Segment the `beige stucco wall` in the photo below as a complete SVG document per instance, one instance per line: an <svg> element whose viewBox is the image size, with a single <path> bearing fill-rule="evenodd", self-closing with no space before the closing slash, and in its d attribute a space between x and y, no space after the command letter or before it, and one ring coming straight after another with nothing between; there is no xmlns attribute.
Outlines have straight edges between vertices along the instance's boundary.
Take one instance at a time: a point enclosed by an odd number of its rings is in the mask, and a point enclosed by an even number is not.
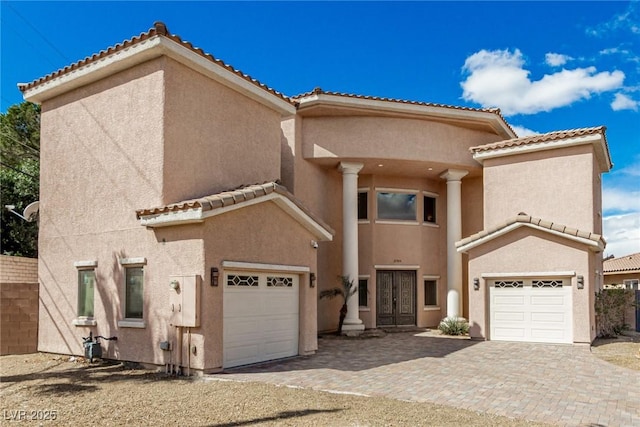
<svg viewBox="0 0 640 427"><path fill-rule="evenodd" d="M566 272L576 272L570 277L572 289L573 327L573 341L577 343L591 343L595 337L595 317L593 305L593 297L597 284L592 262L594 255L583 246L563 238L539 231L522 227L496 238L469 251L469 310L470 334L472 338L489 339L489 283L491 279L482 277L496 273L514 273L514 278L520 274ZM577 289L577 278L580 275L584 276L584 289ZM480 290L472 290L473 278L480 278Z"/></svg>
<svg viewBox="0 0 640 427"><path fill-rule="evenodd" d="M322 242L318 252L319 290L339 285L338 278L341 274L342 256L342 176L336 168L340 160L359 161L370 159L406 159L415 171L416 161L425 161L434 166L442 167L442 171L428 172L425 163L424 172L410 178L402 167L396 173L375 174L361 173L358 177L358 189L369 189L369 222L359 222L359 275L368 278L368 307L360 310L360 317L367 328L376 327L376 265L395 266L400 269L416 265L417 286L416 305L418 326L436 326L446 313L447 276L446 269L446 181L437 176L448 168L463 167L475 171L473 177L463 179L463 233L471 234L481 230L483 225L482 177L478 175L479 165L470 155L468 147L498 140L496 135L466 129L425 119L390 117L364 117L355 116L307 117L300 116L282 121L281 166L283 182L315 212L319 214L336 232L333 242ZM423 191L437 194L437 226L422 225L422 202L418 203L417 224L386 224L377 222L375 188L416 190L421 198ZM318 329L322 331L335 329L337 325L336 313L340 307L340 301L319 301ZM425 275L438 276L439 310L423 309L424 293L423 279ZM330 151L338 157L316 164L312 158L319 159ZM464 289L463 315L469 313Z"/></svg>
<svg viewBox="0 0 640 427"><path fill-rule="evenodd" d="M119 337L117 342L103 342L106 357L161 365L169 362L170 355L159 349L159 342L167 340L173 341L172 331L168 322L169 310L169 276L177 274L203 274L204 258L203 253L202 232L194 226L180 230L180 239L165 237L166 242L158 242L152 232L138 225L135 229L120 231L107 231L91 236L68 236L52 239L45 239L40 242L40 277L41 281L39 351L69 354L82 354L81 338L89 334ZM124 320L124 281L125 267L119 264L119 258L145 257L147 261L144 267L144 328L118 327L118 321ZM94 297L95 327L72 325L77 313L78 270L73 264L78 261L96 261L96 285Z"/></svg>
<svg viewBox="0 0 640 427"><path fill-rule="evenodd" d="M353 158L394 159L435 162L459 168L464 167L477 168L478 164L472 158L468 151L469 147L495 141L499 139L496 135L455 126L426 119L387 117L368 117L354 112L354 116L305 117L302 126L302 145L304 158L321 158L326 157Z"/></svg>
<svg viewBox="0 0 640 427"><path fill-rule="evenodd" d="M276 179L280 171L280 115L168 59L161 57L44 102L41 133L41 192L39 265L41 281L39 351L69 354L83 354L81 337L89 335L117 336L119 341L103 342L106 357L161 365L178 360L177 353L160 350L160 341L177 342L176 328L169 326L169 275L199 275L202 279L202 327L191 329L191 345L198 350L190 356L192 369L215 369L222 364L221 334L222 317L219 289L209 286L208 269L226 259L304 265L315 271L315 250L310 246L311 234L270 202L207 220L205 224L177 226L155 230L143 228L136 218L135 210L204 195L243 184ZM122 320L125 271L118 258L146 258L144 269L145 328L120 327L117 321ZM79 261L96 261L95 326L76 326L78 269L73 264ZM316 350L315 289L301 291L301 353ZM309 284L307 274L299 283Z"/></svg>
<svg viewBox="0 0 640 427"><path fill-rule="evenodd" d="M161 204L163 164L163 60L157 59L45 102L42 106L41 128L40 239L87 235L106 230L124 230L136 227L135 209Z"/></svg>
<svg viewBox="0 0 640 427"><path fill-rule="evenodd" d="M170 203L211 194L249 184L261 183L278 179L280 175L280 115L273 110L171 59L166 59L164 69L165 82L164 117L164 176L163 203Z"/></svg>
<svg viewBox="0 0 640 427"><path fill-rule="evenodd" d="M596 200L594 200L594 179L593 175L595 159L591 145L578 146L489 159L484 162L484 227L490 228L514 217L521 212L535 217L587 231L596 231Z"/></svg>
<svg viewBox="0 0 640 427"><path fill-rule="evenodd" d="M205 221L204 228L207 237L204 244L206 255L206 272L216 266L220 271L220 284L217 288L205 284L206 291L203 295L203 310L207 310L207 315L203 315L202 329L206 332L206 336L201 338L205 356L203 368L207 371L222 367L223 321L222 323L224 285L222 279L224 272L222 265L223 261L234 261L280 265L291 265L308 267L312 273L317 273L316 257L317 251L310 243L314 236L272 202L266 202L214 217ZM302 273L299 278L300 294L299 354L308 354L317 350L317 326L316 322L317 296L317 287L310 287L309 273Z"/></svg>

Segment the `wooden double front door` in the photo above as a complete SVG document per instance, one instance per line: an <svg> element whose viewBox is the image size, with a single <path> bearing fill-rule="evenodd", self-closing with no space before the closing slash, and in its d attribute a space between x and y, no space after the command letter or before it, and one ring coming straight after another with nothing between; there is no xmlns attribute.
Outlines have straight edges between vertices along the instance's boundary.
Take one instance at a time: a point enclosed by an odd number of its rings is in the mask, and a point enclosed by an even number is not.
<svg viewBox="0 0 640 427"><path fill-rule="evenodd" d="M401 326L416 325L416 271L402 271L378 270L376 280L377 286L376 288L377 326Z"/></svg>

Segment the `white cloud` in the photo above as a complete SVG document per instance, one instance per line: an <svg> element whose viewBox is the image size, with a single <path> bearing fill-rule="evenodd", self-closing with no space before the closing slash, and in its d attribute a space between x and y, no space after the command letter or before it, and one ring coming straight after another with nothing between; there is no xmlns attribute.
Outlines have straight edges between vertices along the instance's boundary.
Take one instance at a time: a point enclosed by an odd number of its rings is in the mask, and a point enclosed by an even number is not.
<svg viewBox="0 0 640 427"><path fill-rule="evenodd" d="M596 67L578 68L571 70L563 69L557 73L544 75L540 80L532 81L529 77L531 71L524 69L525 63L521 51L516 49L513 53L509 50L479 51L468 57L465 62L463 69L468 75L462 84L464 100L480 104L484 107L499 107L506 116L518 114L532 114L570 105L575 102L584 99L589 99L592 95L621 88L625 77L624 72L618 71L597 73Z"/></svg>
<svg viewBox="0 0 640 427"><path fill-rule="evenodd" d="M605 187L603 190L603 212L640 212L640 189L635 189L627 190L619 188L609 188Z"/></svg>
<svg viewBox="0 0 640 427"><path fill-rule="evenodd" d="M603 36L607 33L611 33L620 31L624 32L628 31L632 34L640 34L640 26L638 23L640 19L639 12L637 5L638 1L630 1L626 10L622 13L615 15L609 20L599 24L595 27L586 28L586 33L589 35L599 37Z"/></svg>
<svg viewBox="0 0 640 427"><path fill-rule="evenodd" d="M633 99L626 95L621 93L616 93L614 99L611 104L611 108L615 111L625 110L629 110L638 111L638 105L640 104L638 101L634 101Z"/></svg>
<svg viewBox="0 0 640 427"><path fill-rule="evenodd" d="M603 219L603 234L607 244L605 251L606 254L618 257L635 253L640 252L640 211L636 211L628 214L608 216Z"/></svg>
<svg viewBox="0 0 640 427"><path fill-rule="evenodd" d="M523 137L527 136L536 135L540 134L540 133L522 126L516 125L510 125L519 137Z"/></svg>
<svg viewBox="0 0 640 427"><path fill-rule="evenodd" d="M561 66L567 63L568 61L573 59L573 58L567 55L549 52L545 54L545 62L549 65L555 67Z"/></svg>

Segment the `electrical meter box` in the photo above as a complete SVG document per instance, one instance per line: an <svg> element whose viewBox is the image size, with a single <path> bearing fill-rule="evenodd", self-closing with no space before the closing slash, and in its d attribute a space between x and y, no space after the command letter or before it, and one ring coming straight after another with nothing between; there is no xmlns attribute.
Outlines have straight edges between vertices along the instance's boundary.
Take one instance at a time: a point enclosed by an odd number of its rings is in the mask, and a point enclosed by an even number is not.
<svg viewBox="0 0 640 427"><path fill-rule="evenodd" d="M175 275L169 277L169 289L170 295L169 299L170 319L171 326L188 327L200 327L200 303L201 281L201 276L197 275Z"/></svg>

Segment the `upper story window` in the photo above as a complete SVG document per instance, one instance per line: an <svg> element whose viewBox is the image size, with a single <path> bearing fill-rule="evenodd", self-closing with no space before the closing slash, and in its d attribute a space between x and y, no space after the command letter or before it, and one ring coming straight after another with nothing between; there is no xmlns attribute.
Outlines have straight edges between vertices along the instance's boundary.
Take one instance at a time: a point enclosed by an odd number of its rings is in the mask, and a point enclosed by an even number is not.
<svg viewBox="0 0 640 427"><path fill-rule="evenodd" d="M435 224L437 219L436 214L436 197L428 195L424 195L424 217L423 219L425 223L430 223Z"/></svg>
<svg viewBox="0 0 640 427"><path fill-rule="evenodd" d="M368 220L368 191L359 191L358 194L357 206L358 210L358 220Z"/></svg>
<svg viewBox="0 0 640 427"><path fill-rule="evenodd" d="M377 192L377 219L382 220L416 221L417 217L416 200L417 198L415 193L385 192Z"/></svg>

